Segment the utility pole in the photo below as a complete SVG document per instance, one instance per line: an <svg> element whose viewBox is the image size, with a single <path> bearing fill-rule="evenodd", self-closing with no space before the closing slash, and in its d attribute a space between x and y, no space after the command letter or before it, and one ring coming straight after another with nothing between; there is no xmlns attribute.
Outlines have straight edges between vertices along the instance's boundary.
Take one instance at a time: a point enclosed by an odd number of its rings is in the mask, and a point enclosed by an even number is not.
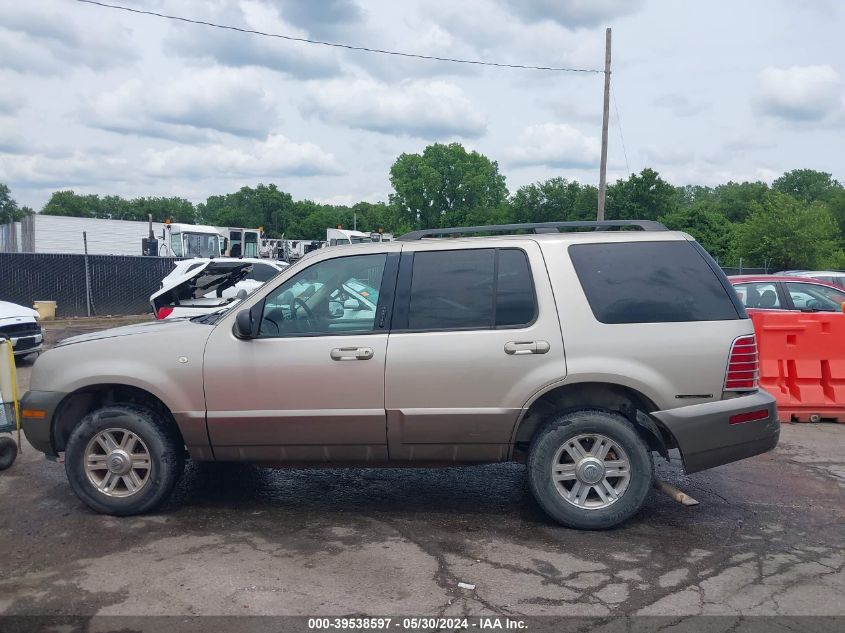
<svg viewBox="0 0 845 633"><path fill-rule="evenodd" d="M604 80L604 99L603 106L602 139L600 166L600 173L598 199L597 220L604 220L607 182L606 181L607 158L608 136L609 106L611 66L611 28L606 28L606 46Z"/></svg>

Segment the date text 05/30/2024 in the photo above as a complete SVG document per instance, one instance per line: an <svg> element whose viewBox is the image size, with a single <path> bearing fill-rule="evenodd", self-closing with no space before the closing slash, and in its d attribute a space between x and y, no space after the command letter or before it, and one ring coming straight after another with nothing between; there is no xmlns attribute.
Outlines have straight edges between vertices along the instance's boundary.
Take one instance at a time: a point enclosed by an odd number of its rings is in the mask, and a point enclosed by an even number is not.
<svg viewBox="0 0 845 633"><path fill-rule="evenodd" d="M334 618L309 618L307 626L310 631L347 630L460 630L476 629L481 630L527 630L527 624L523 620L504 617L476 617L472 618L450 617L406 617L402 618L386 617L336 617Z"/></svg>

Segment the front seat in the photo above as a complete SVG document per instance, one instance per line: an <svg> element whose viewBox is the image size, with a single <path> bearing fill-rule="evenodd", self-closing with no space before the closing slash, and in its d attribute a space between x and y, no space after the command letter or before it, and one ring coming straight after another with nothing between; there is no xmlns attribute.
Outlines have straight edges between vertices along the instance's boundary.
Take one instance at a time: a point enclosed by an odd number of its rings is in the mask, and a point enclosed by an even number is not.
<svg viewBox="0 0 845 633"><path fill-rule="evenodd" d="M758 290L752 285L747 288L746 294L745 307L750 308L758 308L760 301L760 294Z"/></svg>
<svg viewBox="0 0 845 633"><path fill-rule="evenodd" d="M761 295L759 302L758 307L763 309L776 307L777 303L777 296L774 290L769 289L764 291Z"/></svg>

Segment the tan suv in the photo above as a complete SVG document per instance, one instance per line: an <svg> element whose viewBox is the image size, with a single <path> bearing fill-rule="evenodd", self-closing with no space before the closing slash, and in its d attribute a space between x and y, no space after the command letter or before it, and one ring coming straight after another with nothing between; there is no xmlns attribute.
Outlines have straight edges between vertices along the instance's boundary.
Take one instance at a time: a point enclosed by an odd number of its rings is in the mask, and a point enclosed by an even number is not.
<svg viewBox="0 0 845 633"><path fill-rule="evenodd" d="M780 433L772 396L757 388L757 354L752 324L722 271L693 239L650 221L594 223L554 223L419 231L392 242L331 247L310 254L230 309L204 316L147 323L67 339L38 358L23 405L23 426L31 444L51 457L64 451L66 474L76 494L96 511L124 516L152 510L167 497L183 470L185 455L196 461L248 461L274 466L387 466L394 465L447 466L516 460L527 462L530 486L539 504L559 523L577 528L605 528L636 514L652 485L652 453L679 448L687 472L694 472L771 450ZM489 236L448 239L428 238L475 233Z"/></svg>

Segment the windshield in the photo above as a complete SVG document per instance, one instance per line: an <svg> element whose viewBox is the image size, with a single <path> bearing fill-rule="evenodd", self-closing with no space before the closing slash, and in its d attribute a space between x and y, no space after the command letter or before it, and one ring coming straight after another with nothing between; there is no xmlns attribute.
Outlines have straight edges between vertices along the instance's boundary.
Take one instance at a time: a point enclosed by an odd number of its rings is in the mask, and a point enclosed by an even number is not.
<svg viewBox="0 0 845 633"><path fill-rule="evenodd" d="M206 258L219 256L220 252L219 241L219 236L210 234L190 233L183 233L184 253L184 257L199 257Z"/></svg>

